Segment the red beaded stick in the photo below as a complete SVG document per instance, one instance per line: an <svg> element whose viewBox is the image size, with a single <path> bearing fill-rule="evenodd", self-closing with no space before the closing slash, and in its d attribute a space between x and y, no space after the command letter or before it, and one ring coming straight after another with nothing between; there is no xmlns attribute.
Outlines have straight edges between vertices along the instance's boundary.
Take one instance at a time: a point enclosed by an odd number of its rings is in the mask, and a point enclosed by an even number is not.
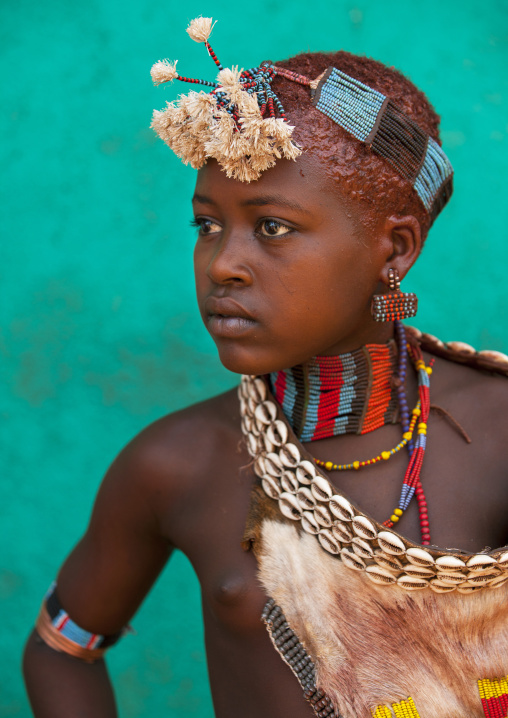
<svg viewBox="0 0 508 718"><path fill-rule="evenodd" d="M220 62L217 57L208 40L204 40L206 41L204 43L207 49L209 54L219 69L222 70L223 68L222 64Z"/></svg>

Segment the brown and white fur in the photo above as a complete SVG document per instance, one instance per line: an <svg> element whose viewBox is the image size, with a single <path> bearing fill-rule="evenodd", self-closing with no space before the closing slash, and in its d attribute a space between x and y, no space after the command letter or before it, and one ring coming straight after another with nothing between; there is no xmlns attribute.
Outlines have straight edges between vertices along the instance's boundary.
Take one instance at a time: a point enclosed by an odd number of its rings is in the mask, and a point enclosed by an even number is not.
<svg viewBox="0 0 508 718"><path fill-rule="evenodd" d="M344 718L368 718L377 706L389 704L412 697L422 718L463 718L484 715L476 681L482 678L498 678L508 674L508 583L499 589L469 594L436 594L429 590L409 592L399 587L373 584L364 573L352 570L322 549L314 536L304 533L295 524L270 512L256 527L252 523L247 534L258 560L260 580L265 590L282 609L289 624L307 650L316 666L317 686L327 693Z"/></svg>

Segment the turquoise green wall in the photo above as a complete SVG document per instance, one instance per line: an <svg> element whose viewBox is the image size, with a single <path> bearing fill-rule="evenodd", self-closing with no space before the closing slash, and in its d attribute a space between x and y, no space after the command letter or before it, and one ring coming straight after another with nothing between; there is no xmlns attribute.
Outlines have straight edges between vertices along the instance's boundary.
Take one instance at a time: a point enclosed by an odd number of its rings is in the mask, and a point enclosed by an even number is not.
<svg viewBox="0 0 508 718"><path fill-rule="evenodd" d="M212 43L224 63L250 66L266 58L277 59L303 50L340 49L369 54L406 72L426 91L443 117L443 142L456 170L456 195L434 228L422 258L405 288L420 294L421 309L417 324L445 339L462 339L482 348L508 350L505 229L508 219L504 180L507 175L507 93L508 3L502 0L429 0L425 3L370 0L301 1L267 0L241 5L221 1L172 3L149 0L90 0L86 2L3 0L0 7L1 101L1 300L2 441L0 599L0 716L30 716L18 671L19 654L43 593L69 549L83 531L101 475L118 450L144 425L161 415L233 385L236 379L221 368L195 309L191 267L193 233L188 225L194 171L183 168L148 128L152 108L175 96L177 88L152 88L148 72L152 63L162 57L177 58L188 75L213 77L214 69L203 48L190 41L184 31L188 21L200 13L218 18ZM122 716L212 716L202 641L198 587L184 558L176 556L133 623L138 633L110 654Z"/></svg>

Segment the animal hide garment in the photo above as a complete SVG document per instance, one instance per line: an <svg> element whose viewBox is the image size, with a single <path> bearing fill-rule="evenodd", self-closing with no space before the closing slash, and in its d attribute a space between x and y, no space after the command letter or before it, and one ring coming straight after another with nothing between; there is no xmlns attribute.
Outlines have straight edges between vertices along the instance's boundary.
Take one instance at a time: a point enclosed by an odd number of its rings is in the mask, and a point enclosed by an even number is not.
<svg viewBox="0 0 508 718"><path fill-rule="evenodd" d="M477 685L478 679L504 677L508 671L508 583L496 590L479 592L470 595L450 594L435 594L429 590L409 592L397 586L374 585L363 572L353 571L322 549L315 537L304 532L292 522L272 517L264 519L250 538L259 566L259 577L266 592L282 609L291 628L297 635L316 666L316 686L326 693L344 718L369 718L378 706L413 698L421 718L463 718L484 715Z"/></svg>

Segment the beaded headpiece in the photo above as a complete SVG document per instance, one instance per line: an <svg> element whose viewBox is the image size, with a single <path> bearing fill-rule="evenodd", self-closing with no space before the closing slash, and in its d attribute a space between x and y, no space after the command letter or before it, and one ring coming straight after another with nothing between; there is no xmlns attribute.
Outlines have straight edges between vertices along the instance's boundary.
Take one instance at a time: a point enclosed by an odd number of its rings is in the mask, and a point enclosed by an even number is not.
<svg viewBox="0 0 508 718"><path fill-rule="evenodd" d="M246 182L258 179L263 171L273 166L278 158L295 159L303 152L291 138L294 128L288 121L281 103L271 86L274 76L279 76L308 87L315 107L356 138L370 146L373 152L387 160L399 175L411 183L433 221L451 196L453 169L441 147L387 97L334 67L329 68L314 80L266 61L252 69L223 68L208 40L214 24L211 18L201 18L192 21L186 31L193 40L204 44L219 70L216 81L201 80L181 76L176 69L176 63L163 60L153 65L151 72L153 82L157 85L176 79L213 88L210 93L192 91L153 115L152 128L185 163L198 170L210 158L215 158L228 176Z"/></svg>

